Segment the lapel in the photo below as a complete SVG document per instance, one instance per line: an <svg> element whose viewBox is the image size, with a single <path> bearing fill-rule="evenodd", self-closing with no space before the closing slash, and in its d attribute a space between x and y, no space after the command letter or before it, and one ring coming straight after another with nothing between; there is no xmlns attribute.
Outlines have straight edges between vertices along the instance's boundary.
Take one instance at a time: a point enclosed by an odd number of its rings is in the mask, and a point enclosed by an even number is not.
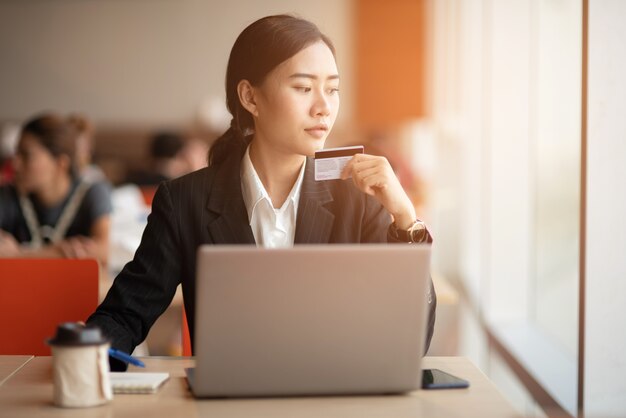
<svg viewBox="0 0 626 418"><path fill-rule="evenodd" d="M324 205L333 201L333 198L328 187L328 182L322 181L319 182L314 180L314 162L312 158L307 158L304 177L299 201L294 242L295 244L318 243L328 243L332 229L334 219L334 215Z"/></svg>
<svg viewBox="0 0 626 418"><path fill-rule="evenodd" d="M213 244L255 244L254 236L250 226L246 209L241 190L240 168L242 153L233 152L217 169L208 200L207 209L212 215L213 220L209 221L208 228Z"/></svg>

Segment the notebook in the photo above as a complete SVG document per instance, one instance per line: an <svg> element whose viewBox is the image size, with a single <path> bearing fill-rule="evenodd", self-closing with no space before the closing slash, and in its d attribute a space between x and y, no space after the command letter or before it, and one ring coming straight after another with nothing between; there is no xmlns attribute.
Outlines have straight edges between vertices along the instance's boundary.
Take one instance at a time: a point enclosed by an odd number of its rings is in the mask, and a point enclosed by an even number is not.
<svg viewBox="0 0 626 418"><path fill-rule="evenodd" d="M195 397L242 397L397 393L418 389L421 384L421 363L424 347L428 302L430 245L370 244L366 245L301 245L286 249L268 249L251 246L228 246L206 245L199 248L196 287L195 344L196 368L191 375L187 370L189 383Z"/></svg>
<svg viewBox="0 0 626 418"><path fill-rule="evenodd" d="M110 379L114 394L151 394L156 392L169 378L169 373L143 372L110 372Z"/></svg>

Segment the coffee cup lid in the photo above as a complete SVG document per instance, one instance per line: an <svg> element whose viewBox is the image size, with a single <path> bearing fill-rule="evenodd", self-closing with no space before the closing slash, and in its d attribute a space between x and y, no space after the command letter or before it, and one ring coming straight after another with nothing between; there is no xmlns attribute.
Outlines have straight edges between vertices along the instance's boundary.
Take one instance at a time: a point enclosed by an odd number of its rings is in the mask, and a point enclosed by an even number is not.
<svg viewBox="0 0 626 418"><path fill-rule="evenodd" d="M55 336L47 341L48 345L61 346L79 346L100 345L110 342L107 338L106 339L97 325L85 325L78 323L68 322L60 324L57 328Z"/></svg>

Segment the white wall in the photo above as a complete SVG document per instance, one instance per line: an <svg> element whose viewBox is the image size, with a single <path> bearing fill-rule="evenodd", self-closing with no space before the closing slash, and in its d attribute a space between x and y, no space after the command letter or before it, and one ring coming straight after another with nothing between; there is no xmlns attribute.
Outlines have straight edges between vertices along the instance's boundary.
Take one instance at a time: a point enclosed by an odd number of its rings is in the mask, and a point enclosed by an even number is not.
<svg viewBox="0 0 626 418"><path fill-rule="evenodd" d="M586 292L584 407L587 417L626 416L626 309L626 194L624 187L626 180L626 50L624 43L626 36L626 2L619 0L590 0L589 7L588 114L587 141Z"/></svg>
<svg viewBox="0 0 626 418"><path fill-rule="evenodd" d="M45 109L61 111L82 111L99 122L180 123L188 120L202 100L209 96L224 97L224 78L228 55L236 37L248 23L266 15L280 13L295 13L316 23L335 42L342 79L342 109L339 116L338 124L351 120L352 109L351 98L352 4L351 0L318 0L314 2L303 0L142 0L125 1L28 0L29 1L0 1L0 120L25 118Z"/></svg>

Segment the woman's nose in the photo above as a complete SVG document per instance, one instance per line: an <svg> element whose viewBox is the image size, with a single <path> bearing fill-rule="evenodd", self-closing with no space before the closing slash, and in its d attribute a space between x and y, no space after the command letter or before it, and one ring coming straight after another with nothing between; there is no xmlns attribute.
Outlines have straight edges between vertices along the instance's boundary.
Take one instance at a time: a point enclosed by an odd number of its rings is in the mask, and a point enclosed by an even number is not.
<svg viewBox="0 0 626 418"><path fill-rule="evenodd" d="M331 110L330 111L330 106L329 101L327 97L325 97L324 93L321 92L316 95L316 98L312 110L313 116L317 117L321 116L325 117L329 115Z"/></svg>

